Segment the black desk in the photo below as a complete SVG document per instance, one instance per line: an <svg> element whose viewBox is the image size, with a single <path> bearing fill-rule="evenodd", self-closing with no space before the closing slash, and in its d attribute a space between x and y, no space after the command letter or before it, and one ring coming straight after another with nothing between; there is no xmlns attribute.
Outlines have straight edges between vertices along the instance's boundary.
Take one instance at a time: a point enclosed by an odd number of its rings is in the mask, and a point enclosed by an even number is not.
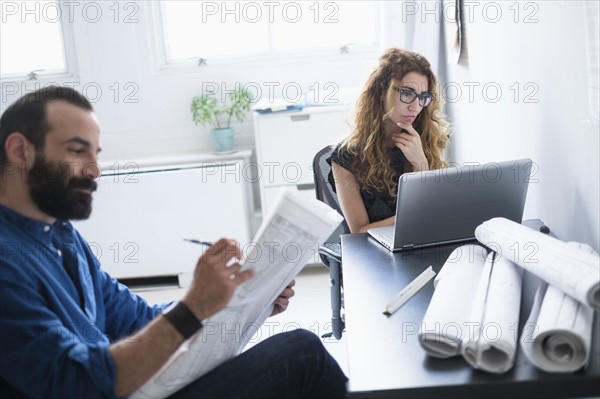
<svg viewBox="0 0 600 399"><path fill-rule="evenodd" d="M514 367L506 374L497 375L475 370L460 357L448 359L438 359L427 356L418 341L419 327L433 292L433 283L429 283L389 318L381 314L389 300L431 264L437 273L450 254L459 244L392 254L366 234L350 234L342 236L343 280L346 317L346 335L348 350L350 398L518 398L567 398L600 396L600 348L599 344L600 318L595 314L592 351L587 369L573 374L552 374L541 371L530 363L519 348ZM520 329L527 319L539 279L526 271L524 277ZM526 223L534 227L542 224L539 220Z"/></svg>

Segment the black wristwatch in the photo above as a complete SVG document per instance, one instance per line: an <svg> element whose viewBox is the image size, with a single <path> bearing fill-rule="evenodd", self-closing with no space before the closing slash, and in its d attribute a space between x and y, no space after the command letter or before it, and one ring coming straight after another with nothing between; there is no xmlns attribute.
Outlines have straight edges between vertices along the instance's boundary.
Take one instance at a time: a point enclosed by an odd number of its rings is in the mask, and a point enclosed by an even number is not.
<svg viewBox="0 0 600 399"><path fill-rule="evenodd" d="M162 311L162 313L165 317L186 340L202 328L203 324L192 312L185 303L180 301Z"/></svg>

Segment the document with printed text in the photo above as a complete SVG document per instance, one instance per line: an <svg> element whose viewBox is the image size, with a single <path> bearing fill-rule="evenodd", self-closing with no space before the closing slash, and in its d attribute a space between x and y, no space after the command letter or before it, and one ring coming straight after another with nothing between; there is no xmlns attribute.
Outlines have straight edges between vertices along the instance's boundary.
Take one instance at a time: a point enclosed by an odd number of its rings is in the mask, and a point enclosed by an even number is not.
<svg viewBox="0 0 600 399"><path fill-rule="evenodd" d="M282 191L272 207L271 212L266 216L253 241L244 245L243 269L255 269L255 276L237 288L229 305L206 321L203 328L182 345L162 369L130 397L136 398L165 398L241 352L272 311L274 301L287 285L314 256L321 244L326 240L342 221L342 217L334 210L318 200L304 196L293 190Z"/></svg>

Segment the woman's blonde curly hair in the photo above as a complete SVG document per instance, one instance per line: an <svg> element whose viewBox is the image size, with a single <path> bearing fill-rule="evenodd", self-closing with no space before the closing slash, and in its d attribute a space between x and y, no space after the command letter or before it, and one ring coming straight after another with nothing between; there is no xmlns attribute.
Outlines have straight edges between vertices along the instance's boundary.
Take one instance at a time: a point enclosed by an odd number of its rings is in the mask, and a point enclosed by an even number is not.
<svg viewBox="0 0 600 399"><path fill-rule="evenodd" d="M429 92L432 96L432 103L427 107L423 108L413 125L416 131L420 133L424 152L431 170L447 167L447 163L442 158L448 143L448 134L449 126L442 114L443 100L439 94L436 79L426 58L415 52L394 48L385 51L379 60L379 67L372 72L362 91L356 104L355 124L349 136L341 144L355 160L353 171L361 188L370 192L387 190L392 197L396 197L397 187L397 178L391 164L390 153L383 127L383 122L390 117L391 112L385 113L382 99L386 96L391 105L393 96L398 96L392 85L401 82L406 74L413 72L427 76ZM413 171L412 166L408 164L406 172Z"/></svg>

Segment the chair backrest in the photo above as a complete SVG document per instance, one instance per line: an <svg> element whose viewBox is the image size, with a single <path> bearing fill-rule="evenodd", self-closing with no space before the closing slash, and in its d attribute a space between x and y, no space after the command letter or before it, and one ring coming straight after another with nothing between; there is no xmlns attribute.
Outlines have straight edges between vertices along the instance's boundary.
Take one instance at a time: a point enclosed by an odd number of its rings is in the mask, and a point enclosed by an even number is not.
<svg viewBox="0 0 600 399"><path fill-rule="evenodd" d="M338 197L330 183L329 184L328 176L331 170L331 166L326 161L333 151L334 147L329 145L318 151L313 160L313 169L316 197L319 200L325 203L336 210L341 216L344 216L339 203ZM337 229L332 236L349 233L351 232L344 218L339 229Z"/></svg>

